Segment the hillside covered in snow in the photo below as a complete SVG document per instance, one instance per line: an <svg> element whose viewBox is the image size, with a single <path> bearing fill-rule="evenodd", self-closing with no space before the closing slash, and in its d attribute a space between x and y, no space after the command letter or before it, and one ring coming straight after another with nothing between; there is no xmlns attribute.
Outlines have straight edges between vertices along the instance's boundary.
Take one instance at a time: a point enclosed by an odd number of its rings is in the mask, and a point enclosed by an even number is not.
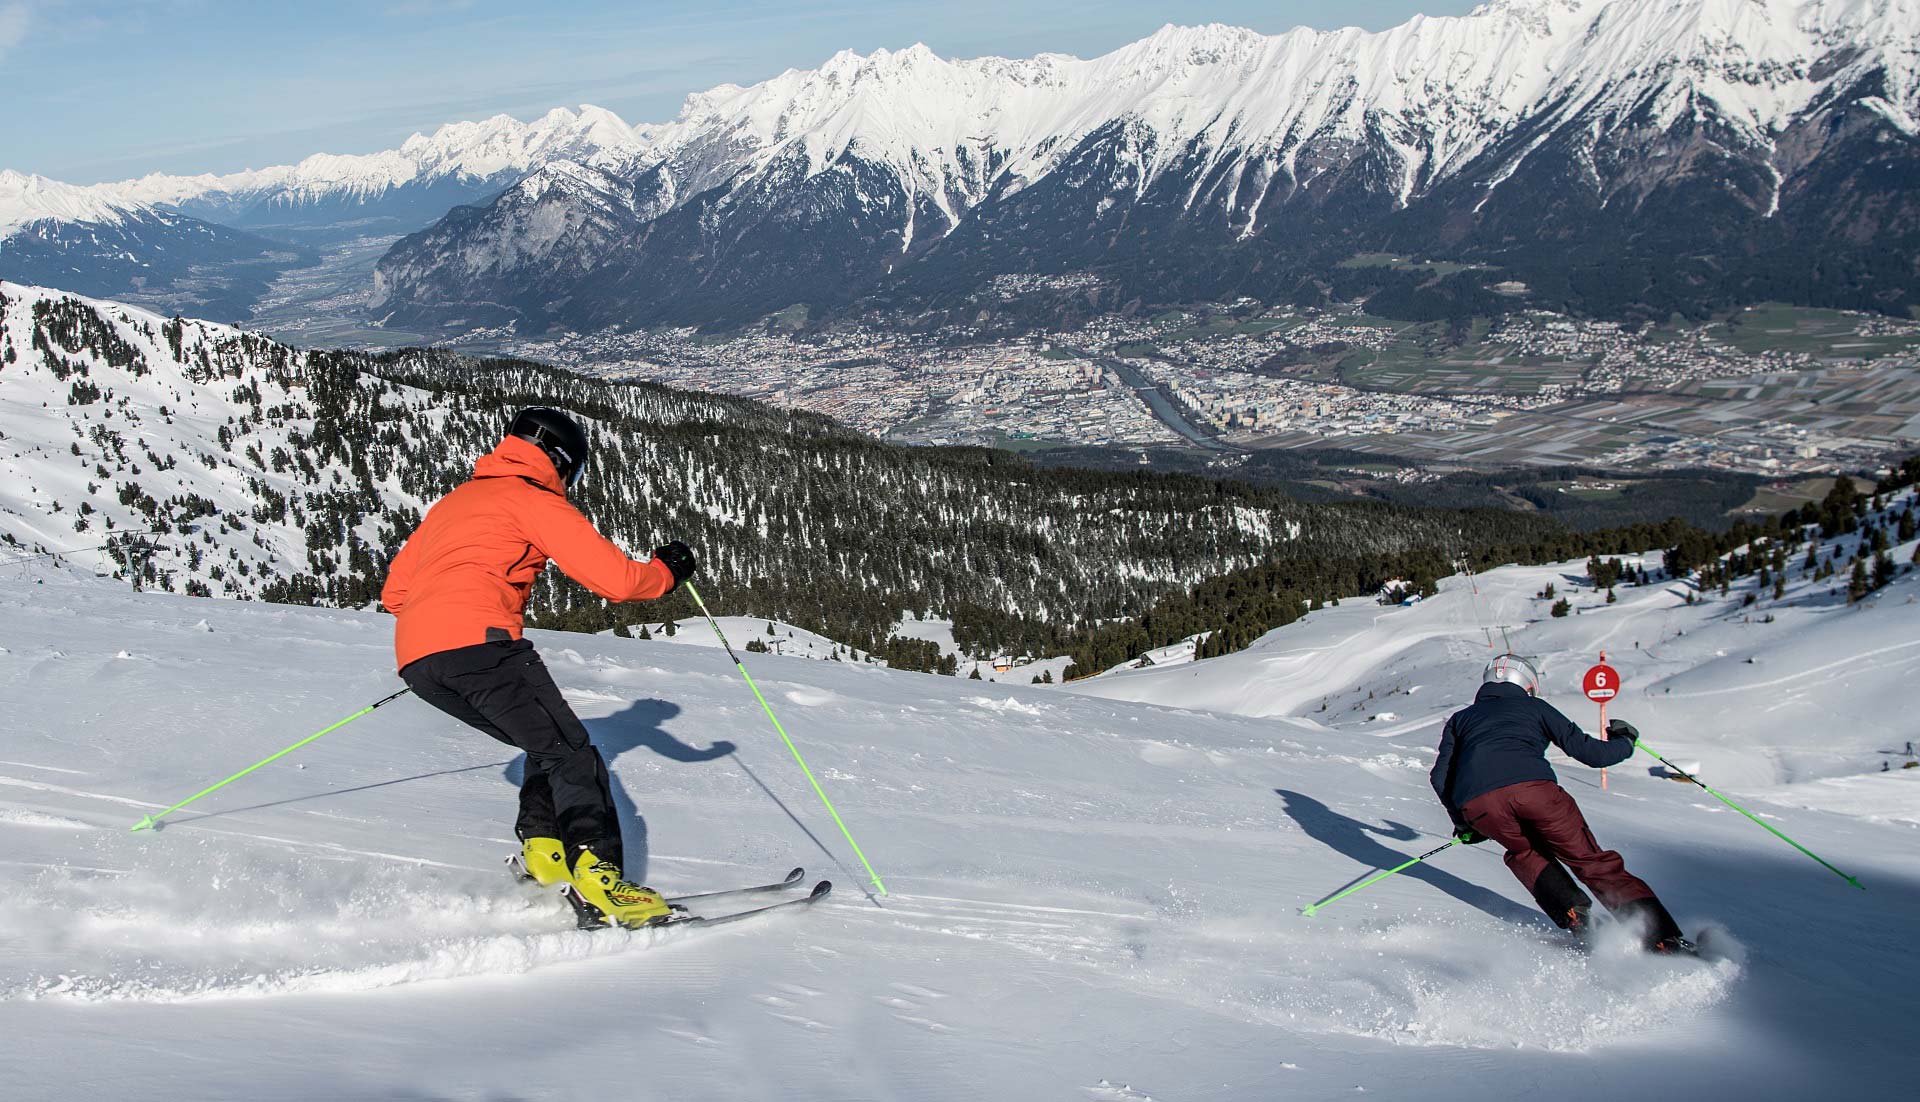
<svg viewBox="0 0 1920 1102"><path fill-rule="evenodd" d="M471 474L473 461L497 444L512 411L530 404L560 405L587 420L595 440L594 472L573 495L587 513L635 553L679 537L699 548L719 610L779 618L868 652L881 651L903 615L957 620L961 641L981 658L1012 648L1038 656L1060 633L1139 610L1204 578L1281 555L1331 596L1376 585L1409 555L1444 563L1451 554L1554 536L1559 527L1537 515L1298 503L1278 491L1171 476L1039 469L1007 453L911 449L878 443L826 419L740 400L585 378L530 364L415 352L385 356L294 349L246 331L0 282L0 542L24 554L68 554L72 562L180 592L359 607L375 599L386 563L427 506ZM534 590L536 624L607 629L627 614L548 572Z"/></svg>
<svg viewBox="0 0 1920 1102"><path fill-rule="evenodd" d="M1795 582L1766 623L1731 597L1687 603L1683 584L1620 588L1617 603L1581 585L1577 562L1443 580L1440 595L1406 609L1343 603L1272 634L1247 654L1075 683L1083 692L959 681L848 663L749 654L750 666L888 885L874 895L736 674L712 646L533 632L558 681L608 757L635 872L668 892L740 883L799 864L838 883L827 903L762 925L660 934L575 931L564 904L507 878L515 755L412 700L397 701L138 835L131 823L391 691L390 621L379 615L142 593L42 562L0 570L0 706L19 718L0 757L0 1041L18 1097L576 1099L582 1077L644 1084L648 1098L825 1100L1459 1098L1541 1089L1569 1099L1721 1097L1901 1096L1919 967L1901 947L1919 905L1920 771L1903 769L1920 575L1905 574L1861 604ZM1610 936L1577 953L1544 921L1489 847L1453 850L1306 919L1300 907L1440 843L1448 826L1426 783L1440 722L1474 691L1492 632L1546 665L1549 699L1590 726L1574 679L1603 647L1627 680L1613 715L1866 885L1857 891L1642 755L1608 777L1557 761L1597 834L1719 950L1710 961L1645 958ZM1549 582L1572 596L1577 614L1554 619L1532 595Z"/></svg>

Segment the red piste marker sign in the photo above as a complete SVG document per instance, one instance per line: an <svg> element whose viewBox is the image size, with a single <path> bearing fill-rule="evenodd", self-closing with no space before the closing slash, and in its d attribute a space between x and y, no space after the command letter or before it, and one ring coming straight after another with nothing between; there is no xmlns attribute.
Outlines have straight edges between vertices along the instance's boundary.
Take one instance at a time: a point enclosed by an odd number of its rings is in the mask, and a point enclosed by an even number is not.
<svg viewBox="0 0 1920 1102"><path fill-rule="evenodd" d="M1605 663L1606 654L1603 650L1600 655L1601 662L1589 668L1583 678L1583 690L1588 699L1599 705L1599 738L1608 739L1606 712L1608 702L1616 697L1621 681L1617 671ZM1601 772L1601 786L1603 790L1609 789L1608 773L1604 768Z"/></svg>
<svg viewBox="0 0 1920 1102"><path fill-rule="evenodd" d="M1583 679L1583 690L1589 700L1602 705L1616 697L1621 680L1616 670L1603 663L1593 666L1586 673Z"/></svg>

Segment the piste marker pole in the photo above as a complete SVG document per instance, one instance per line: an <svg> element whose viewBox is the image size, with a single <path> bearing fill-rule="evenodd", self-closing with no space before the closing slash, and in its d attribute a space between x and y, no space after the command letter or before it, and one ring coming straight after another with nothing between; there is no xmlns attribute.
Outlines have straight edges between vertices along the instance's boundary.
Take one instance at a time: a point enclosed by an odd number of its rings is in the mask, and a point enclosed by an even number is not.
<svg viewBox="0 0 1920 1102"><path fill-rule="evenodd" d="M410 692L411 688L403 688L357 712L200 791L159 813L147 816L130 828L130 832L154 829L162 818L286 755Z"/></svg>
<svg viewBox="0 0 1920 1102"><path fill-rule="evenodd" d="M811 785L815 793L838 827L867 872L880 896L887 896L887 890L793 741L786 731L748 671L737 655L691 581L683 584L747 684Z"/></svg>

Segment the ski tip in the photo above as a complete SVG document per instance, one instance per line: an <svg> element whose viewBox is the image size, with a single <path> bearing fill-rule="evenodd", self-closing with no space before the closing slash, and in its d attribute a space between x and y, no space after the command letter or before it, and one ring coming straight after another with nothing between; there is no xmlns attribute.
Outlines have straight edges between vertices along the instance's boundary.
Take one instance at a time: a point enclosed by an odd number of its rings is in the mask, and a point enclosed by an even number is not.
<svg viewBox="0 0 1920 1102"><path fill-rule="evenodd" d="M809 895L809 900L817 900L826 896L832 891L832 881L822 880L813 887Z"/></svg>
<svg viewBox="0 0 1920 1102"><path fill-rule="evenodd" d="M788 873L783 882L785 885L793 885L798 883L805 877L805 871L804 867L796 866Z"/></svg>

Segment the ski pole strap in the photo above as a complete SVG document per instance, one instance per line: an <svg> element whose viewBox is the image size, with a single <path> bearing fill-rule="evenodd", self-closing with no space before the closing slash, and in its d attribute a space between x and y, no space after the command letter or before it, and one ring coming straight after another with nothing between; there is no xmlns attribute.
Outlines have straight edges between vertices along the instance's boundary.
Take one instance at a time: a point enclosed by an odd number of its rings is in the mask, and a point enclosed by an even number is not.
<svg viewBox="0 0 1920 1102"><path fill-rule="evenodd" d="M212 785L157 814L147 816L130 828L130 832L153 829L161 818L219 789L349 723L410 692L411 688L403 688L377 701L365 708Z"/></svg>
<svg viewBox="0 0 1920 1102"><path fill-rule="evenodd" d="M1421 855L1383 872L1327 898L1302 908L1301 913L1306 917L1313 917L1318 910L1378 882L1405 870L1457 844L1459 839L1453 839Z"/></svg>
<svg viewBox="0 0 1920 1102"><path fill-rule="evenodd" d="M1854 877L1843 872L1770 824L1686 771L1679 768L1641 741L1636 739L1635 746L1654 757L1672 772L1695 784L1747 818L1751 820L1857 888L1865 890L1864 886Z"/></svg>
<svg viewBox="0 0 1920 1102"><path fill-rule="evenodd" d="M884 897L888 894L883 882L868 860L800 752L746 668L734 652L716 620L691 582L684 585L771 722L822 803L862 864L879 894Z"/></svg>

